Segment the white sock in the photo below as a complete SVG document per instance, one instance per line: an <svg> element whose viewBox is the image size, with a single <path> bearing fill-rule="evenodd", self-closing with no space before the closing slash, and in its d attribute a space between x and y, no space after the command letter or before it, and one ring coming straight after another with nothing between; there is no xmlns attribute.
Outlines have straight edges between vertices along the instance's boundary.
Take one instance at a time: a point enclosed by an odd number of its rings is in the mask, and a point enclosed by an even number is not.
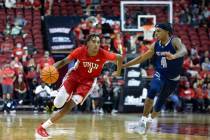
<svg viewBox="0 0 210 140"><path fill-rule="evenodd" d="M141 119L141 121L146 122L148 118L144 116L142 116Z"/></svg>
<svg viewBox="0 0 210 140"><path fill-rule="evenodd" d="M45 123L42 124L42 127L45 129L52 125L53 125L53 124L49 118Z"/></svg>

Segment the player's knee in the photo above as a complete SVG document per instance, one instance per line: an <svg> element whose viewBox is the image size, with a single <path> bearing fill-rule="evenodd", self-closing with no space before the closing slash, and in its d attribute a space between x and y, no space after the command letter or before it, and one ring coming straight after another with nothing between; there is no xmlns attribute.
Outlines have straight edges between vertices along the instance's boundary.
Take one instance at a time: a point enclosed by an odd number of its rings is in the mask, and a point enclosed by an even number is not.
<svg viewBox="0 0 210 140"><path fill-rule="evenodd" d="M59 90L59 91L55 99L54 100L54 105L56 108L60 108L64 105L67 100L69 95L68 94L65 89L65 87L61 87Z"/></svg>
<svg viewBox="0 0 210 140"><path fill-rule="evenodd" d="M56 108L60 108L64 105L66 101L64 97L60 96L56 96L56 98L54 100L54 105Z"/></svg>
<svg viewBox="0 0 210 140"><path fill-rule="evenodd" d="M72 99L76 105L77 105L83 101L83 97L79 95L74 95L73 94Z"/></svg>

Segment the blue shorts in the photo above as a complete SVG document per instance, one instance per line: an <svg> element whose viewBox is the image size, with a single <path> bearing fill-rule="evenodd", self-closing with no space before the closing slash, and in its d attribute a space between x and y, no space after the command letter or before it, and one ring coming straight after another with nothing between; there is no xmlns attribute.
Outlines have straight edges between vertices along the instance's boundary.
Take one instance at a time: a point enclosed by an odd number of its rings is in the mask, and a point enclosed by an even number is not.
<svg viewBox="0 0 210 140"><path fill-rule="evenodd" d="M151 99L154 99L155 96L157 96L157 100L155 105L154 108L156 112L159 112L160 111L162 106L173 91L175 91L176 88L178 84L178 81L175 81L167 79L163 77L162 78L160 74L156 72L150 84L150 89L149 89L147 97Z"/></svg>

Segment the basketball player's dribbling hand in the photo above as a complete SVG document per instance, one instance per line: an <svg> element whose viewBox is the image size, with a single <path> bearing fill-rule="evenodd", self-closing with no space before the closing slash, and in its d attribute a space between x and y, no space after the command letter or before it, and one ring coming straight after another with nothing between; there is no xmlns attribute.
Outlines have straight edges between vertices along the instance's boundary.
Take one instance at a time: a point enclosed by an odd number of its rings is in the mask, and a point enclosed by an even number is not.
<svg viewBox="0 0 210 140"><path fill-rule="evenodd" d="M112 74L113 77L119 77L120 75L121 74L116 71L115 70Z"/></svg>
<svg viewBox="0 0 210 140"><path fill-rule="evenodd" d="M166 59L171 60L176 59L175 55L174 55L169 52L165 52L164 54L166 58Z"/></svg>

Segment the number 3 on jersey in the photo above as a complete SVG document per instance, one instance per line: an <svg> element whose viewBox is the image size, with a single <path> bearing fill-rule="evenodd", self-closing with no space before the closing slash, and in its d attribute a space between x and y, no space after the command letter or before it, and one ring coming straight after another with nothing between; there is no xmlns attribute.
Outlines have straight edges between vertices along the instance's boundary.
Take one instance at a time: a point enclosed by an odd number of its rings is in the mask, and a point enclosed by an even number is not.
<svg viewBox="0 0 210 140"><path fill-rule="evenodd" d="M163 68L167 68L167 62L165 57L162 57L161 60L161 65Z"/></svg>

